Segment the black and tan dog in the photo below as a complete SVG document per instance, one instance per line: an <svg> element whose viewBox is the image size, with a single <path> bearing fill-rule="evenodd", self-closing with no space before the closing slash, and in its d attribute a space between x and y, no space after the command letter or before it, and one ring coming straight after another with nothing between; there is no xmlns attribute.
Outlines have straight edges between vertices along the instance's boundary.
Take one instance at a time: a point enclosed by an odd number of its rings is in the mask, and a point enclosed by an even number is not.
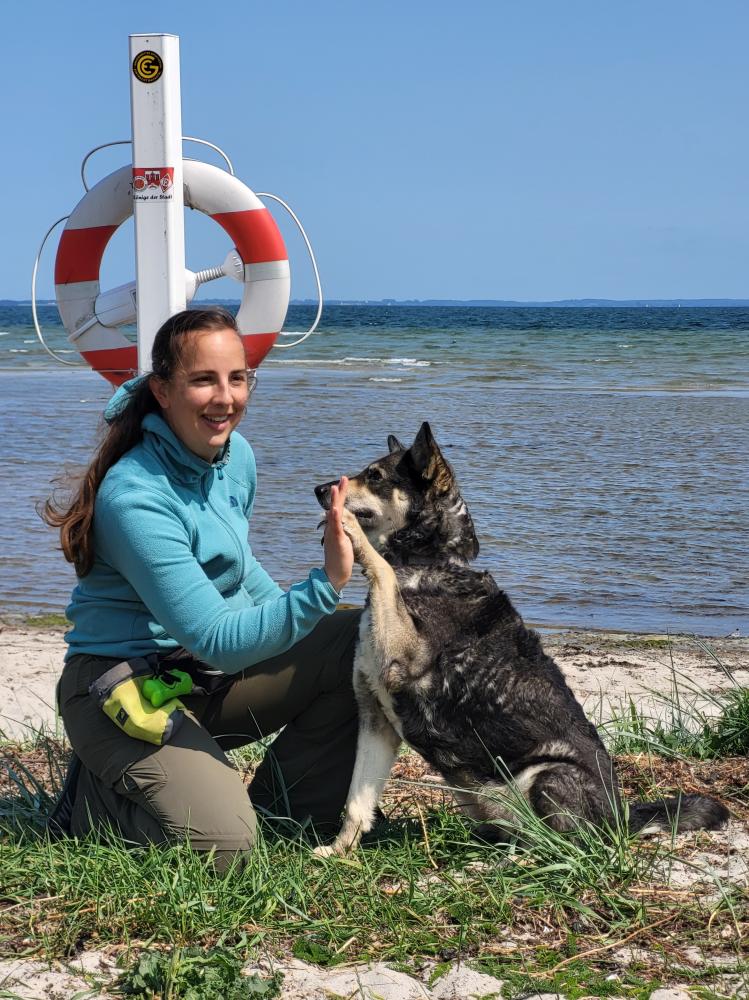
<svg viewBox="0 0 749 1000"><path fill-rule="evenodd" d="M382 789L402 739L420 753L444 778L470 815L484 824L484 832L516 829L518 811L509 800L519 794L555 830L573 832L580 822L613 823L622 810L616 773L595 727L587 719L554 660L544 653L538 634L528 628L490 574L469 567L479 548L473 524L452 470L425 423L408 449L392 436L388 438L389 453L350 479L343 524L370 586L354 666L354 683L361 716L357 756L341 831L332 845L317 849L323 855L350 851L371 827ZM687 796L628 806L630 830L644 832L719 828L729 816L726 808L713 798ZM329 507L331 482L315 488L321 506Z"/></svg>

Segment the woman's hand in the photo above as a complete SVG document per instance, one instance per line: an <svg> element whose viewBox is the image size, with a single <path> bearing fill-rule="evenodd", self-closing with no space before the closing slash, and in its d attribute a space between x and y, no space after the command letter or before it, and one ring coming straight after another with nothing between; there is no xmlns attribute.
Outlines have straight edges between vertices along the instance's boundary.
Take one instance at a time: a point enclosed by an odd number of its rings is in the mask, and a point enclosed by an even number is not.
<svg viewBox="0 0 749 1000"><path fill-rule="evenodd" d="M348 478L342 475L338 485L331 486L331 507L326 513L326 521L323 540L324 552L324 569L332 585L339 591L349 582L352 573L354 560L352 543L343 530L342 513L348 489Z"/></svg>

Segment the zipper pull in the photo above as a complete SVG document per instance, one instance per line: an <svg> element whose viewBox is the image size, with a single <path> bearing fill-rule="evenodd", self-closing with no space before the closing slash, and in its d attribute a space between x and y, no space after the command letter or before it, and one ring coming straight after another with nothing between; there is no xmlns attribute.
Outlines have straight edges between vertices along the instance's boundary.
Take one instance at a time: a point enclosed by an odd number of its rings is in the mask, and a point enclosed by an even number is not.
<svg viewBox="0 0 749 1000"><path fill-rule="evenodd" d="M223 467L219 466L217 471L219 480L223 480L224 476L223 471Z"/></svg>

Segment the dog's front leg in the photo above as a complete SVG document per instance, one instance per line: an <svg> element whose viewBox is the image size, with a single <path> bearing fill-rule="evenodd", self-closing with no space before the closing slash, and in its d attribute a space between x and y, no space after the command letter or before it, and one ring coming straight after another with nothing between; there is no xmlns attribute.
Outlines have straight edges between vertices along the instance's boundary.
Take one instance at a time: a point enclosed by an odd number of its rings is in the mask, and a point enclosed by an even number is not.
<svg viewBox="0 0 749 1000"><path fill-rule="evenodd" d="M380 796L395 759L401 739L383 716L384 728L378 731L360 731L357 748L357 756L341 829L332 844L316 847L314 853L322 858L334 855L342 856L354 850L358 845L363 835L372 829Z"/></svg>
<svg viewBox="0 0 749 1000"><path fill-rule="evenodd" d="M400 741L399 736L385 715L380 702L373 689L382 684L387 692L390 684L397 685L397 671L404 665L410 665L417 657L418 637L411 618L401 596L394 570L371 545L353 514L343 510L343 528L351 539L356 561L362 566L370 586L367 628L365 617L354 667L354 683L359 711L359 733L356 758L341 831L333 843L316 849L319 856L342 855L355 848L363 835L371 829L380 795L392 767Z"/></svg>
<svg viewBox="0 0 749 1000"><path fill-rule="evenodd" d="M394 569L376 550L368 540L355 516L344 508L343 517L343 527L352 542L355 560L361 565L369 584L371 624L371 640L384 671L383 681L394 680L393 673L402 667L407 670L416 664L424 648L401 594Z"/></svg>
<svg viewBox="0 0 749 1000"><path fill-rule="evenodd" d="M346 804L342 828L332 844L318 847L314 853L319 856L344 855L357 847L363 834L371 830L382 790L392 768L401 739L387 719L361 671L355 667L354 681L359 711L359 731L355 764Z"/></svg>

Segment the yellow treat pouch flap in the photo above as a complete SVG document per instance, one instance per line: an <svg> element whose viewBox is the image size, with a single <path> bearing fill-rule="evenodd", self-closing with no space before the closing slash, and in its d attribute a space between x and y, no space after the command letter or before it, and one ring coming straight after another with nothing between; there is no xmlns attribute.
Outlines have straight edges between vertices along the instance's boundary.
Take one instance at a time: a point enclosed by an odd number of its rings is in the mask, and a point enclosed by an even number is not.
<svg viewBox="0 0 749 1000"><path fill-rule="evenodd" d="M168 742L182 723L184 716L184 704L175 697L156 709L142 694L143 683L154 674L147 660L139 658L117 664L90 686L89 693L95 698L106 715L128 736L158 745Z"/></svg>

